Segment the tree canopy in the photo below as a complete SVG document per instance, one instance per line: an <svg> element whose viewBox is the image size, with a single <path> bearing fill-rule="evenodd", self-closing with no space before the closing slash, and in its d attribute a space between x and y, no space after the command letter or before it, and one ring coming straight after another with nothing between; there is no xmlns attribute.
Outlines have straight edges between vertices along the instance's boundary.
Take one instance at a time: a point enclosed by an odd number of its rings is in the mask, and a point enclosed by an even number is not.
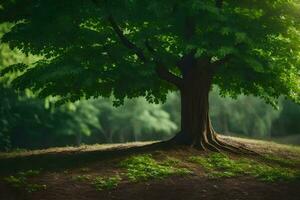
<svg viewBox="0 0 300 200"><path fill-rule="evenodd" d="M10 31L3 36L2 42L8 43L11 48L17 48L27 54L41 55L42 59L28 66L23 63L10 66L1 71L3 75L12 71L20 71L19 76L13 81L13 85L19 89L29 88L43 97L51 95L59 97L62 102L69 101L75 101L83 97L88 98L102 96L106 97L114 95L116 104L122 103L125 98L144 96L150 102L157 102L165 100L167 92L176 89L174 85L183 74L179 69L180 59L191 53L200 60L206 60L211 63L210 67L216 67L212 83L220 87L220 93L224 95L235 96L239 94L251 94L261 97L271 103L281 95L288 97L299 103L300 89L300 0L209 0L205 1L195 0L180 1L176 0L151 1L131 0L68 0L64 1L54 0L3 0L0 4L0 22L11 22L13 26Z"/></svg>

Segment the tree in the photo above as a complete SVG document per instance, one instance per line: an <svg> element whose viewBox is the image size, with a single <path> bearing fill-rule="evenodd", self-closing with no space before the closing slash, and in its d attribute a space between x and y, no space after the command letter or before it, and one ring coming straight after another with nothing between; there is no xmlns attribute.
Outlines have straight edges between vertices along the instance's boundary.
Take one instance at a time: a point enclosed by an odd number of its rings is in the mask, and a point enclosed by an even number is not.
<svg viewBox="0 0 300 200"><path fill-rule="evenodd" d="M211 118L217 130L221 130L226 133L241 134L254 138L270 138L271 134L271 129L274 122L279 116L281 111L275 109L270 105L266 104L262 99L256 98L252 96L247 96L241 95L236 99L228 98L222 98L217 94L218 90L214 90L210 93L211 105ZM279 105L281 108L281 101Z"/></svg>
<svg viewBox="0 0 300 200"><path fill-rule="evenodd" d="M282 111L281 111L279 116L275 121L273 124L271 132L272 136L276 137L277 136L281 136L295 135L300 134L300 126L299 122L300 116L300 106L288 100L284 100L281 104L282 104Z"/></svg>
<svg viewBox="0 0 300 200"><path fill-rule="evenodd" d="M281 94L299 103L300 85L299 72L300 36L299 0L266 0L262 1L252 0L209 0L205 1L195 0L180 1L176 0L153 1L131 0L68 0L64 1L54 0L3 0L1 6L0 21L14 23L14 27L3 38L3 42L7 42L11 48L17 48L26 53L43 55L43 59L32 65L17 64L6 68L5 72L17 70L21 73L13 82L14 88L21 89L29 88L41 97L52 95L60 98L60 102L75 101L83 97L88 98L115 96L115 105L122 104L125 98L143 96L150 102L164 102L168 91L179 90L181 95L181 132L171 140L176 143L186 144L216 151L223 150L237 150L234 146L229 145L219 139L211 126L209 115L209 106L208 95L212 85L217 85L222 95L236 96L240 94L259 96L269 103L274 103Z"/></svg>
<svg viewBox="0 0 300 200"><path fill-rule="evenodd" d="M124 105L117 108L114 108L111 104L111 102L105 99L95 100L91 103L93 103L96 109L100 111L99 119L101 126L101 131L105 138L105 142L109 143L116 142L140 141L145 140L153 140L164 139L168 138L177 127L175 123L170 120L170 115L166 111L162 109L162 105L158 105L150 104L142 98L137 98L137 99L124 102Z"/></svg>

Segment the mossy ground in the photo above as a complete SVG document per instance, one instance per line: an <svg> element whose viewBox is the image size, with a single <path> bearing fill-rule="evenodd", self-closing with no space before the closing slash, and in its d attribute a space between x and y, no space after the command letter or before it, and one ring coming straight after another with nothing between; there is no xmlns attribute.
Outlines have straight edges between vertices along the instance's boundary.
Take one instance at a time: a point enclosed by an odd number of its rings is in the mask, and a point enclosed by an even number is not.
<svg viewBox="0 0 300 200"><path fill-rule="evenodd" d="M121 162L121 167L122 167L127 170L126 171L126 175L130 181L134 182L139 181L145 181L151 179L161 179L165 178L169 176L178 175L187 175L193 172L186 168L176 167L176 165L181 160L168 158L161 162L157 162L153 157L151 154L145 154L143 155L133 156Z"/></svg>
<svg viewBox="0 0 300 200"><path fill-rule="evenodd" d="M300 178L300 171L295 169L288 168L279 166L278 164L273 164L273 165L257 161L252 159L246 158L231 159L230 157L223 154L217 153L213 153L206 156L191 156L188 160L195 163L200 164L206 171L209 176L214 178L229 177L248 175L252 176L264 181L281 181L279 180L291 181ZM285 162L291 163L292 161L281 158L280 159L282 162L287 163Z"/></svg>
<svg viewBox="0 0 300 200"><path fill-rule="evenodd" d="M87 174L81 174L72 176L72 181L87 183L93 185L96 190L111 189L116 188L122 181L127 179L130 182L147 181L153 179L163 179L172 176L187 176L195 173L195 169L188 167L181 167L187 162L198 164L202 167L208 177L217 179L220 178L243 176L252 176L260 180L269 182L280 181L291 181L300 179L300 170L293 168L283 167L278 164L272 164L255 160L250 158L231 158L227 155L219 153L209 153L211 154L190 156L186 159L182 159L166 156L162 159L157 160L150 154L141 154L129 157L120 161L116 168L120 168L121 172L104 176L94 176ZM24 189L29 192L35 192L39 190L46 189L46 185L42 185L28 182L31 177L39 175L41 171L31 170L19 172L15 175L8 176L3 179L6 183L12 187L20 189ZM273 156L267 156L266 159L279 162L290 165L296 165L297 162L290 160ZM90 172L89 168L81 168L79 172L86 173Z"/></svg>

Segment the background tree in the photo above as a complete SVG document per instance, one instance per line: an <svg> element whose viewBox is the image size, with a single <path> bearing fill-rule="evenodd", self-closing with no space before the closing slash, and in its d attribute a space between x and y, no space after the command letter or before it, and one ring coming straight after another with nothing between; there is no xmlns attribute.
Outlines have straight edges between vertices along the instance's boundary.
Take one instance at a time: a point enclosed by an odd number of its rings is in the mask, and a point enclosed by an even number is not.
<svg viewBox="0 0 300 200"><path fill-rule="evenodd" d="M115 105L122 104L125 98L144 96L150 102L165 101L167 92L179 89L181 96L181 132L172 140L178 143L189 144L212 150L234 150L235 148L218 139L211 126L208 111L208 95L212 85L218 85L221 95L235 96L239 94L253 94L262 98L269 103L274 103L279 96L283 95L299 103L299 56L300 48L299 25L299 1L266 0L262 1L246 0L242 1L228 0L211 0L203 2L198 0L178 1L171 0L159 1L122 0L110 1L93 0L89 1L74 0L70 1L46 0L11 1L4 0L1 4L0 22L14 22L16 25L3 37L3 41L8 42L11 48L19 48L23 53L39 54L44 58L32 65L17 64L4 69L2 73L19 70L21 74L12 82L17 89L29 88L41 97L52 95L60 98L60 102L75 101L82 97L89 98L115 96Z"/></svg>
<svg viewBox="0 0 300 200"><path fill-rule="evenodd" d="M211 92L210 96L211 108L211 117L212 121L215 126L216 130L221 130L225 134L230 135L234 135L238 133L242 135L247 136L251 138L270 138L272 126L275 120L277 120L284 108L277 110L260 99L253 96L247 96L241 95L234 99L229 97L223 98L218 95L218 90L216 89ZM282 99L279 104L281 108Z"/></svg>
<svg viewBox="0 0 300 200"><path fill-rule="evenodd" d="M99 119L102 128L101 133L105 136L105 140L107 143L118 142L142 141L153 140L157 140L166 139L171 136L173 132L177 129L177 125L171 120L169 115L164 109L163 111L162 105L149 104L148 102L141 98L137 98L137 99L125 101L123 106L115 108L111 105L111 101L104 99L99 100L95 100L92 102L95 106L100 112Z"/></svg>
<svg viewBox="0 0 300 200"><path fill-rule="evenodd" d="M274 123L272 129L272 135L275 136L281 136L289 134L290 135L295 134L299 134L300 126L299 122L300 116L300 106L290 101L283 101L282 104L282 111L279 116Z"/></svg>

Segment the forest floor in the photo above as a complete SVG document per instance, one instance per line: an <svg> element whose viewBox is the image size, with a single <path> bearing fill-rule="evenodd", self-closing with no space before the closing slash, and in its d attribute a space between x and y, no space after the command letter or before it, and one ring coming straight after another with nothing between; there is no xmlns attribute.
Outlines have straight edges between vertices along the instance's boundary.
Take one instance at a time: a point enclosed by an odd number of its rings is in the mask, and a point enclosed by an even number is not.
<svg viewBox="0 0 300 200"><path fill-rule="evenodd" d="M78 147L54 148L42 150L4 153L0 153L0 200L108 200L112 199L121 200L198 200L202 199L231 200L254 199L275 200L279 199L290 200L300 200L300 147L282 145L270 142L221 136L230 143L240 144L259 153L260 156L224 154L205 152L186 147L158 148L153 148L152 143L136 143L105 145L89 145Z"/></svg>

